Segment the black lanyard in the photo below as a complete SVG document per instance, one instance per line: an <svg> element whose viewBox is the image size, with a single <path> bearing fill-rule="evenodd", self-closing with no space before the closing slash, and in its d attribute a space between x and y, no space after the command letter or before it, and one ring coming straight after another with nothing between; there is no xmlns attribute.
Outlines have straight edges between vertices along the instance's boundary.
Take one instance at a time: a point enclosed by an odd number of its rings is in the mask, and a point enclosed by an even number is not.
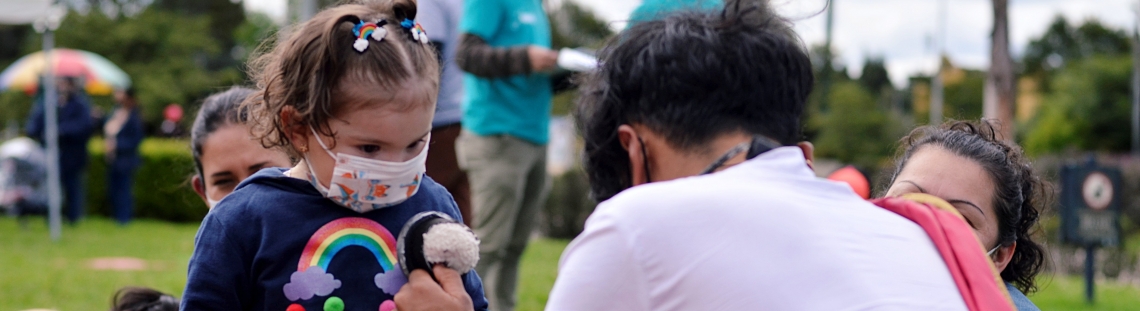
<svg viewBox="0 0 1140 311"><path fill-rule="evenodd" d="M742 152L747 151L746 160L752 159L759 155L776 148L782 146L773 140L763 136L755 135L750 141L741 143L733 147L702 171L700 175L710 174L723 166L729 160L733 158Z"/></svg>

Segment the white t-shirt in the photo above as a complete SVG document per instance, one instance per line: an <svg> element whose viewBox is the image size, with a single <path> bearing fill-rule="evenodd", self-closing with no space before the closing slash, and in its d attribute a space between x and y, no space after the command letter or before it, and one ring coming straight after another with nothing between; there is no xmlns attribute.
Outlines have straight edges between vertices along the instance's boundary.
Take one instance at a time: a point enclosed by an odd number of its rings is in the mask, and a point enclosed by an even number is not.
<svg viewBox="0 0 1140 311"><path fill-rule="evenodd" d="M932 242L917 224L862 200L845 185L815 178L797 147L781 147L718 173L633 187L600 204L587 221L585 231L568 246L561 258L558 277L545 309L549 310L966 310L964 303L947 268Z"/></svg>

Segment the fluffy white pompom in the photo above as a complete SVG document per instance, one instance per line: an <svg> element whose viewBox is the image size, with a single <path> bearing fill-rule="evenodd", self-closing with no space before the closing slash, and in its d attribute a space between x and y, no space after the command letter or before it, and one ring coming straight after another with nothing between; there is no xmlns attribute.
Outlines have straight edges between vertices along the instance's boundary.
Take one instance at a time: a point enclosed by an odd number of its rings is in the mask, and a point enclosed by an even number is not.
<svg viewBox="0 0 1140 311"><path fill-rule="evenodd" d="M431 264L441 263L461 273L469 272L475 267L479 259L479 240L470 229L460 223L445 223L432 226L423 236L423 249L425 259Z"/></svg>

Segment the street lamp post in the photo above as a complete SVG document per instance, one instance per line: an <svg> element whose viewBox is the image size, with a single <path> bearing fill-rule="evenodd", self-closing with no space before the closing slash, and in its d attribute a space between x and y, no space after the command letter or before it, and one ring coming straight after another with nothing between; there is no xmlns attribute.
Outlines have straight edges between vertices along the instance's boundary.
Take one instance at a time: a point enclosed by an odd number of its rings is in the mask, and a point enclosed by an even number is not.
<svg viewBox="0 0 1140 311"><path fill-rule="evenodd" d="M61 237L61 200L58 133L58 121L57 110L59 105L55 82L55 75L52 60L52 51L54 47L54 32L59 26L66 11L60 7L52 7L43 18L35 22L34 26L37 31L43 34L43 52L45 60L45 67L43 73L43 99L45 123L44 138L47 157L46 165L48 181L49 226L51 239L57 242Z"/></svg>

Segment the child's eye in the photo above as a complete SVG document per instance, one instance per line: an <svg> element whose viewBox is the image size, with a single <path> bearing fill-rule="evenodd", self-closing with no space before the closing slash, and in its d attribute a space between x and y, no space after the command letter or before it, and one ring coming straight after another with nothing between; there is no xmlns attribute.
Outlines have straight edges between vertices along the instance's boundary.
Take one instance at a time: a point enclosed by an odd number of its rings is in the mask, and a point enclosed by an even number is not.
<svg viewBox="0 0 1140 311"><path fill-rule="evenodd" d="M380 146L376 145L363 145L358 147L359 150L365 153L369 153L370 154L376 152L380 150Z"/></svg>
<svg viewBox="0 0 1140 311"><path fill-rule="evenodd" d="M231 179L219 179L214 181L212 185L216 187L221 187L226 186L231 184L235 181Z"/></svg>
<svg viewBox="0 0 1140 311"><path fill-rule="evenodd" d="M409 150L413 150L416 149L426 142L426 140L420 140L408 145L407 149Z"/></svg>

